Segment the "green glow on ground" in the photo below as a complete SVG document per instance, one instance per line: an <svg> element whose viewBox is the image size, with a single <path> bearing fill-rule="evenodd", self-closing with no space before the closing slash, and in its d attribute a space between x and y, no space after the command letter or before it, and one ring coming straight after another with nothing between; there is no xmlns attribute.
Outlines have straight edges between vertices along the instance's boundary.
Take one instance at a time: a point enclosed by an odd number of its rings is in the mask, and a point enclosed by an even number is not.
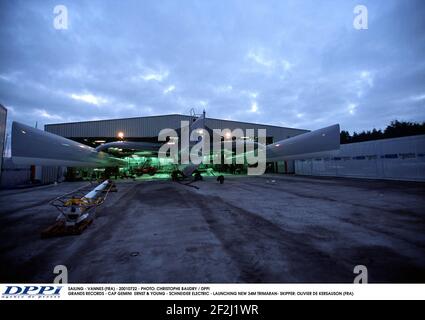
<svg viewBox="0 0 425 320"><path fill-rule="evenodd" d="M146 175L140 176L135 178L136 181L142 181L159 180L167 180L171 179L170 174L164 173L158 173L152 176L148 175Z"/></svg>
<svg viewBox="0 0 425 320"><path fill-rule="evenodd" d="M137 181L143 181L162 180L170 180L171 178L170 174L166 173L158 173L152 176L145 174L143 176L139 176L134 179ZM246 176L244 175L233 175L229 173L225 173L217 172L212 170L208 170L208 172L203 172L200 174L204 177L216 177L221 175L226 176Z"/></svg>

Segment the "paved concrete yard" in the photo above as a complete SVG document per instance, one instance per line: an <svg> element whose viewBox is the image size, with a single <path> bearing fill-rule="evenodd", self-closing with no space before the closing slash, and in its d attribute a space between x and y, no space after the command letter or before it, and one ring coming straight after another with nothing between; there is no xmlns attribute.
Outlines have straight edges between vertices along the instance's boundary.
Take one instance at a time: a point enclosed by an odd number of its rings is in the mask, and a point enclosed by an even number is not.
<svg viewBox="0 0 425 320"><path fill-rule="evenodd" d="M353 282L353 266L362 264L368 267L370 282L425 282L425 184L417 183L267 175L260 177L228 177L222 186L213 179L195 183L200 190L168 181L118 182L119 192L111 195L99 211L93 224L80 236L40 240L40 231L56 220L57 212L47 204L48 200L82 185L82 183L67 183L42 188L0 192L0 282L52 282L54 265L62 264L68 266L70 282L132 282L147 283L212 282L216 283L237 282Z"/></svg>

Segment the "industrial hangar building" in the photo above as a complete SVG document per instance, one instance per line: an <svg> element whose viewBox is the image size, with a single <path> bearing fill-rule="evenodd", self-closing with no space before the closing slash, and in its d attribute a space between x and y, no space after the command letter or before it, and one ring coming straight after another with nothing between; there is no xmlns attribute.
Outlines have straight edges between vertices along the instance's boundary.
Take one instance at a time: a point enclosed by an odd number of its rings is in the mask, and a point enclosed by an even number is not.
<svg viewBox="0 0 425 320"><path fill-rule="evenodd" d="M45 131L88 145L92 147L97 147L102 144L123 139L127 141L150 142L158 142L158 135L161 130L166 128L179 129L181 125L181 121L194 121L195 116L182 115L178 114L168 114L170 115L151 116L131 118L89 121L68 123L51 124L45 125ZM208 129L228 129L232 130L239 128L245 131L247 129L254 129L256 134L258 129L267 129L267 144L292 137L309 131L306 130L290 128L234 121L210 118L206 118L205 124ZM158 161L156 155L151 155L145 152L136 152L133 150L124 150L118 149L109 151L116 152L117 156L128 159L129 166L130 170L142 166L144 167L153 166L163 172L167 165L166 163ZM284 173L294 173L294 161L281 161L283 162L268 163L267 168L267 172ZM234 168L229 171L233 173Z"/></svg>

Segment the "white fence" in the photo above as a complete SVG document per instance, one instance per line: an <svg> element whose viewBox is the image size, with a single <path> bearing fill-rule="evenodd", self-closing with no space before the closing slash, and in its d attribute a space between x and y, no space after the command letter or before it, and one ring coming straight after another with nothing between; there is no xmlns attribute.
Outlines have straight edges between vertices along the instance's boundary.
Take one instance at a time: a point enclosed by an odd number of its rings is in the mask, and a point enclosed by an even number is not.
<svg viewBox="0 0 425 320"><path fill-rule="evenodd" d="M331 154L330 157L306 160L297 160L295 163L295 173L301 175L333 176L384 179L420 181L425 181L425 135L420 135L416 136L379 140L342 145L340 150Z"/></svg>

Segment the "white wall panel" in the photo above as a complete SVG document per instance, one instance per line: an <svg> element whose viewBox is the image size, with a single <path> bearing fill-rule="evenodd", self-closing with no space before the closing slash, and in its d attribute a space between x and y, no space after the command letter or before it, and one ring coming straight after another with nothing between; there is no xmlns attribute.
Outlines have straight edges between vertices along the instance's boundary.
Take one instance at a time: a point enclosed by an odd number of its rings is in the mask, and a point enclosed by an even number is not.
<svg viewBox="0 0 425 320"><path fill-rule="evenodd" d="M421 181L425 181L425 135L372 141L342 145L340 151L334 153L328 158L314 159L310 160L296 161L295 168L296 174L305 175L332 176L385 179Z"/></svg>

